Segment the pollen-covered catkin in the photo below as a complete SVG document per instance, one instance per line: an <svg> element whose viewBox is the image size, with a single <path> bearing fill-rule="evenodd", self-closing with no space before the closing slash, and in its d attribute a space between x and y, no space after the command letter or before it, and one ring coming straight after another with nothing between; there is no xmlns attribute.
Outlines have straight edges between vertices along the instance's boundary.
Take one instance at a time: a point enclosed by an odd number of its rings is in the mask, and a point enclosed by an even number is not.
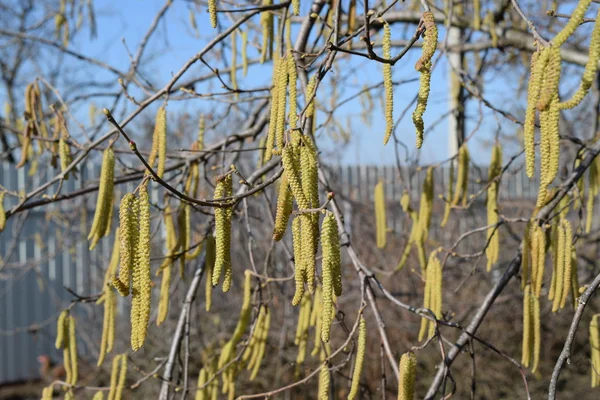
<svg viewBox="0 0 600 400"><path fill-rule="evenodd" d="M532 371L534 374L537 370L539 363L540 356L541 350L541 318L540 309L539 298L531 295L532 309L533 331L533 352Z"/></svg>
<svg viewBox="0 0 600 400"><path fill-rule="evenodd" d="M292 54L291 50L287 57L287 69L289 85L289 127L292 129L296 128L298 120L297 109L297 69L296 62L293 52Z"/></svg>
<svg viewBox="0 0 600 400"><path fill-rule="evenodd" d="M205 239L205 267L206 271L205 290L205 309L208 313L210 311L212 303L212 278L216 255L216 248L215 239L213 235L208 235Z"/></svg>
<svg viewBox="0 0 600 400"><path fill-rule="evenodd" d="M560 50L557 46L553 46L548 49L549 55L548 62L544 71L543 82L541 87L540 96L536 106L539 111L543 111L548 110L551 102L558 93L558 86L560 78L561 66L561 59Z"/></svg>
<svg viewBox="0 0 600 400"><path fill-rule="evenodd" d="M281 151L284 146L285 123L287 100L287 90L289 79L288 59L291 55L288 54L281 58L277 64L278 68L277 73L277 88L278 92L277 97L277 115L275 135L275 143L278 150Z"/></svg>
<svg viewBox="0 0 600 400"><path fill-rule="evenodd" d="M445 200L445 204L444 213L440 226L443 228L447 224L450 214L452 207L453 192L454 178L454 163L450 162L448 179L447 186L447 196Z"/></svg>
<svg viewBox="0 0 600 400"><path fill-rule="evenodd" d="M567 39L574 33L577 28L583 21L586 12L590 5L592 0L579 0L578 4L571 14L571 16L569 20L562 30L554 37L551 42L553 46L559 47L566 42Z"/></svg>
<svg viewBox="0 0 600 400"><path fill-rule="evenodd" d="M554 288L552 295L553 304L552 308L552 312L556 312L559 308L563 290L565 266L565 247L567 239L565 236L565 231L561 223L554 226L553 233L556 228L557 234L557 242L554 257L554 268L551 287Z"/></svg>
<svg viewBox="0 0 600 400"><path fill-rule="evenodd" d="M323 361L319 374L318 387L318 396L319 400L329 400L330 373L329 371L327 362ZM325 352L321 349L321 357L324 361L325 358Z"/></svg>
<svg viewBox="0 0 600 400"><path fill-rule="evenodd" d="M442 304L442 269L441 264L437 256L438 250L434 250L430 255L425 273L426 273L425 281L423 308L429 309L434 313L436 318L441 318ZM424 339L427 332L429 338L435 333L435 322L426 318L422 318L418 339L420 341Z"/></svg>
<svg viewBox="0 0 600 400"><path fill-rule="evenodd" d="M268 334L270 327L271 319L271 315L270 308L263 306L261 310L264 310L264 320L261 325L262 328L260 332L260 336L258 338L257 350L256 355L253 359L253 363L251 375L249 379L253 381L258 374L265 353Z"/></svg>
<svg viewBox="0 0 600 400"><path fill-rule="evenodd" d="M600 192L600 158L596 158L589 167L588 183L588 187L586 207L586 215L585 232L588 233L591 231L593 218L594 203L595 197L597 197ZM0 212L0 219L2 218L1 211ZM2 230L1 227L1 220L0 223L0 231Z"/></svg>
<svg viewBox="0 0 600 400"><path fill-rule="evenodd" d="M457 178L454 192L454 196L452 200L452 205L457 206L462 200L463 206L466 205L469 173L470 154L467 145L463 143L458 152L458 165Z"/></svg>
<svg viewBox="0 0 600 400"><path fill-rule="evenodd" d="M572 228L570 222L566 219L561 220L561 227L564 233L564 247L562 256L563 258L562 265L563 263L563 274L562 295L560 299L560 303L559 308L564 308L571 288L572 270L572 256L571 258L572 250Z"/></svg>
<svg viewBox="0 0 600 400"><path fill-rule="evenodd" d="M427 170L425 179L423 183L419 212L417 220L418 225L415 234L415 242L417 246L419 260L422 270L425 270L427 262L425 252L425 245L428 239L433 207L434 189L434 182L433 167L429 167Z"/></svg>
<svg viewBox="0 0 600 400"><path fill-rule="evenodd" d="M383 72L385 96L385 114L386 126L384 140L384 146L388 142L393 130L393 95L392 68L391 64L387 63L383 63ZM391 30L388 23L384 21L383 44L383 59L391 59Z"/></svg>
<svg viewBox="0 0 600 400"><path fill-rule="evenodd" d="M569 109L579 105L588 93L595 79L598 68L598 64L600 57L600 10L596 16L596 21L594 24L594 28L591 37L588 58L580 85L578 89L569 100L559 103L559 109Z"/></svg>
<svg viewBox="0 0 600 400"><path fill-rule="evenodd" d="M529 281L531 283L531 266L532 264L530 260L531 244L531 222L528 222L526 225L523 238L523 246L521 262L521 289L524 290Z"/></svg>
<svg viewBox="0 0 600 400"><path fill-rule="evenodd" d="M304 192L301 180L300 169L300 161L295 153L295 146L289 145L289 144L283 149L282 160L284 171L286 173L291 191L300 209L306 209L310 208L310 204L307 199Z"/></svg>
<svg viewBox="0 0 600 400"><path fill-rule="evenodd" d="M110 146L104 151L99 184L99 189L95 212L93 222L88 237L91 241L89 249L93 250L100 239L110 233L110 219L112 216L113 198L114 176L115 159L114 152Z"/></svg>
<svg viewBox="0 0 600 400"><path fill-rule="evenodd" d="M592 318L590 322L589 329L589 339L591 351L591 387L594 388L600 385L600 331L599 322L600 314L595 314Z"/></svg>
<svg viewBox="0 0 600 400"><path fill-rule="evenodd" d="M376 185L374 191L374 198L376 226L376 243L377 247L381 249L385 248L386 242L386 231L387 229L386 224L385 201L384 184L381 179Z"/></svg>
<svg viewBox="0 0 600 400"><path fill-rule="evenodd" d="M528 177L531 178L535 175L535 125L536 107L540 94L544 76L544 72L549 58L549 49L546 48L533 53L531 60L530 77L528 85L528 96L524 127L524 143L526 159L526 172Z"/></svg>
<svg viewBox="0 0 600 400"><path fill-rule="evenodd" d="M280 241L284 236L293 207L293 196L288 183L287 173L283 172L279 187L279 191L277 203L276 215L273 232L273 240Z"/></svg>
<svg viewBox="0 0 600 400"><path fill-rule="evenodd" d="M217 23L217 17L216 10L217 4L216 0L208 0L208 10L210 17L210 22L212 27L216 29Z"/></svg>
<svg viewBox="0 0 600 400"><path fill-rule="evenodd" d="M338 226L334 214L330 212L326 212L322 227L321 238L323 253L322 264L329 264L331 269L333 287L335 295L339 297L342 293L341 262L341 258Z"/></svg>
<svg viewBox="0 0 600 400"><path fill-rule="evenodd" d="M67 338L68 329L67 328L67 320L69 313L67 310L63 310L60 314L57 321L57 334L55 344L56 349L60 349L65 347L65 341Z"/></svg>
<svg viewBox="0 0 600 400"><path fill-rule="evenodd" d="M318 175L317 150L313 141L309 135L303 135L301 138L302 145L300 147L300 173L302 189L310 208L318 208L320 205L318 186ZM318 245L319 213L315 212L310 214L313 225L313 249L315 253Z"/></svg>
<svg viewBox="0 0 600 400"><path fill-rule="evenodd" d="M532 290L536 298L540 296L545 268L546 246L546 235L542 228L538 225L534 224L532 236L532 246L531 250L532 262L531 270L532 278Z"/></svg>
<svg viewBox="0 0 600 400"><path fill-rule="evenodd" d="M125 384L127 371L127 354L126 353L120 355L121 365L119 373L119 377L118 381L114 400L121 400Z"/></svg>
<svg viewBox="0 0 600 400"><path fill-rule="evenodd" d="M231 222L232 212L231 207L217 207L215 210L215 235L216 253L215 264L212 277L212 282L213 286L218 285L222 273L225 272L225 277L227 280L227 275L231 268L231 257L230 253L231 239ZM232 191L232 177L230 173L218 180L214 194L214 199L217 199L228 196ZM230 290L225 285L225 279L223 285L223 292Z"/></svg>
<svg viewBox="0 0 600 400"><path fill-rule="evenodd" d="M61 137L59 141L59 154L61 170L64 173L72 162L72 158L69 144L67 143L65 138ZM65 175L65 179L68 179L69 174L68 173ZM24 146L23 152L27 153Z"/></svg>
<svg viewBox="0 0 600 400"><path fill-rule="evenodd" d="M170 293L169 293L173 260L172 256L176 253L178 249L173 220L173 211L169 205L167 205L164 214L164 224L166 235L166 241L167 253L157 273L162 275L158 312L156 320L157 326L160 326L166 319L168 311Z"/></svg>
<svg viewBox="0 0 600 400"><path fill-rule="evenodd" d="M273 14L269 11L265 11L261 13L260 21L262 30L262 35L261 56L260 60L261 64L265 62L269 54L272 54L274 29L273 25L274 19ZM262 6L268 6L273 4L273 0L262 0Z"/></svg>
<svg viewBox="0 0 600 400"><path fill-rule="evenodd" d="M532 296L531 289L531 285L526 285L524 292L523 305L523 328L522 351L522 355L521 364L526 367L529 367L532 355L531 351L533 344L533 331L531 311L531 301L530 297Z"/></svg>
<svg viewBox="0 0 600 400"><path fill-rule="evenodd" d="M248 40L248 34L247 30L243 30L241 34L242 38L242 44L241 51L243 75L245 77L247 76L248 66L247 48Z"/></svg>
<svg viewBox="0 0 600 400"><path fill-rule="evenodd" d="M315 92L317 80L317 75L313 74L309 79L308 83L306 87L306 96L305 98L308 103L305 114L306 118L310 118L314 115L315 105L315 100L313 97L317 96Z"/></svg>
<svg viewBox="0 0 600 400"><path fill-rule="evenodd" d="M134 267L136 250L139 232L138 217L138 200L132 193L128 193L122 198L119 209L119 223L118 233L120 244L119 256L120 258L120 269L118 277L112 276L112 283L118 291L121 296L125 296L129 295L130 289L130 282L131 272Z"/></svg>
<svg viewBox="0 0 600 400"><path fill-rule="evenodd" d="M413 400L414 396L416 375L417 360L414 352L410 351L403 354L401 357L399 365L399 371L400 375L398 393L398 400Z"/></svg>
<svg viewBox="0 0 600 400"><path fill-rule="evenodd" d="M66 323L68 326L68 336L69 355L71 366L71 378L68 383L72 385L76 384L78 380L78 356L77 352L76 329L76 322L74 316L69 316Z"/></svg>
<svg viewBox="0 0 600 400"><path fill-rule="evenodd" d="M107 353L111 351L113 346L115 330L114 328L116 312L116 303L115 294L112 288L107 284L105 284L104 292L96 304L104 303L103 325L100 350L97 365L101 366Z"/></svg>
<svg viewBox="0 0 600 400"><path fill-rule="evenodd" d="M334 274L334 257L332 254L335 250L331 248L329 240L332 234L332 225L337 223L332 213L328 212L322 224L321 239L323 248L322 271L322 301L323 305L321 335L323 342L328 343L330 338L330 330L334 315L333 316ZM339 252L339 247L337 250Z"/></svg>
<svg viewBox="0 0 600 400"><path fill-rule="evenodd" d="M359 329L358 337L357 352L355 361L351 387L350 392L348 396L348 400L352 400L358 395L361 375L363 366L365 352L366 346L366 323L363 316L361 314L358 331Z"/></svg>
<svg viewBox="0 0 600 400"><path fill-rule="evenodd" d="M202 387L205 385L208 378L208 373L206 368L201 368L198 378L197 385L198 388L196 390L195 400L207 400L208 398L208 387Z"/></svg>
<svg viewBox="0 0 600 400"><path fill-rule="evenodd" d="M303 255L301 233L301 217L296 217L292 222L292 236L294 255L295 288L294 296L292 301L292 305L296 306L304 296L304 283L306 280L305 264L303 261Z"/></svg>
<svg viewBox="0 0 600 400"><path fill-rule="evenodd" d="M416 146L419 150L422 145L424 137L424 127L423 116L426 109L430 91L431 79L432 58L437 47L438 32L432 12L425 12L422 17L422 21L425 28L424 40L422 50L422 55L415 65L415 69L420 72L420 85L417 100L417 105L412 117L416 130Z"/></svg>
<svg viewBox="0 0 600 400"><path fill-rule="evenodd" d="M499 182L497 179L502 170L502 149L497 142L492 151L492 155L488 172L488 184L486 205L487 209L487 225L489 226L487 233L488 245L485 252L487 260L487 271L490 271L492 266L497 262L499 253L499 235L497 223L498 223L498 192Z"/></svg>
<svg viewBox="0 0 600 400"><path fill-rule="evenodd" d="M151 280L150 261L150 243L151 239L150 206L148 191L145 185L140 188L138 205L139 209L139 236L136 245L135 260L132 273L132 301L131 312L132 334L131 340L132 350L137 351L144 343L146 336L150 314L152 284Z"/></svg>

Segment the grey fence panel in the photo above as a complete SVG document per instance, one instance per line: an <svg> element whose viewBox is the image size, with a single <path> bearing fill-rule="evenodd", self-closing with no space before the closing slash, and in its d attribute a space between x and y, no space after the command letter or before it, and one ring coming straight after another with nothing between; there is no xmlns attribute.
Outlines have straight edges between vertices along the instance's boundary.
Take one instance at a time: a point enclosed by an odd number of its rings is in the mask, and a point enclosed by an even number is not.
<svg viewBox="0 0 600 400"><path fill-rule="evenodd" d="M102 239L96 250L89 253L86 238L96 201L95 193L75 199L51 204L42 208L31 210L9 219L4 232L0 234L0 383L32 378L37 375L37 355L46 354L58 360L61 356L54 347L56 317L72 298L66 287L84 296L99 293L104 277L104 272L111 254L114 235ZM351 165L326 167L332 188L340 197L348 228L355 227L365 220L372 221L370 217L373 207L374 186L382 179L385 187L387 225L392 235L406 232L407 217L400 207L399 200L404 190L411 188L410 196L413 208L418 209L420 193L426 170L412 171L403 167L400 172L394 165L382 166ZM468 210L455 209L450 228L443 229L439 227L443 213L444 204L437 197L440 193L446 197L449 169L440 167L435 173L435 203L430 236L447 243L456 232L485 224L485 194ZM16 171L13 166L3 162L0 166L0 184L8 190L18 193L28 191L54 176L56 172L51 166L30 177L27 167ZM502 184L500 194L502 201L516 201L530 204L535 201L537 182L528 179L522 169L515 172L511 171ZM96 183L99 176L99 166L90 163L79 169L76 177L66 180L60 189L62 195ZM472 194L486 185L487 168L472 168L469 190ZM118 223L118 200L127 192L133 191L138 183L131 182L116 186L112 226ZM45 213L60 213L74 221L71 225L48 221ZM156 184L151 183L151 201L162 203L163 193ZM44 193L50 197L59 191L59 183L54 183ZM12 208L19 201L13 196L6 196L5 207ZM117 312L127 312L127 303L119 299ZM77 318L83 324L88 315L78 311ZM466 241L458 250L470 248L473 243ZM269 191L271 201L276 201L275 191ZM81 341L81 352L89 351ZM364 215L354 214L360 210Z"/></svg>

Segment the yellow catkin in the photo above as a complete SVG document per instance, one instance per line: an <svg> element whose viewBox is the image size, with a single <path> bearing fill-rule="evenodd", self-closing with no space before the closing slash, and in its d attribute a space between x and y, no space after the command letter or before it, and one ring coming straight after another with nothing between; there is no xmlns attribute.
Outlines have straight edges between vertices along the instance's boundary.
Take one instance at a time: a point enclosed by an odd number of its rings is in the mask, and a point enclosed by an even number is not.
<svg viewBox="0 0 600 400"><path fill-rule="evenodd" d="M237 79L237 30L233 30L231 33L231 61L230 72L231 86L234 91L238 90Z"/></svg>
<svg viewBox="0 0 600 400"><path fill-rule="evenodd" d="M283 172L279 187L279 191L277 203L276 215L273 232L273 240L280 241L283 237L286 231L290 215L293 208L293 196L288 183L287 173Z"/></svg>
<svg viewBox="0 0 600 400"><path fill-rule="evenodd" d="M422 146L424 135L424 128L423 115L426 109L430 90L431 78L432 58L437 47L438 32L432 12L425 12L422 18L422 22L425 29L424 40L422 50L422 55L415 65L415 69L420 72L420 86L417 98L417 105L412 117L416 130L416 146L419 150Z"/></svg>
<svg viewBox="0 0 600 400"><path fill-rule="evenodd" d="M426 271L423 308L429 309L435 314L436 318L441 318L442 302L441 294L442 284L442 269L441 264L437 256L438 250L434 250L430 255L427 265ZM426 318L422 318L418 339L420 341L424 339L426 334L427 333L430 338L435 332L435 323Z"/></svg>
<svg viewBox="0 0 600 400"><path fill-rule="evenodd" d="M422 270L425 270L426 264L425 245L428 239L433 207L434 189L434 179L433 168L429 167L427 170L425 180L424 179L420 203L419 213L417 218L418 224L415 240L418 251L419 260Z"/></svg>
<svg viewBox="0 0 600 400"><path fill-rule="evenodd" d="M217 23L217 14L216 10L217 6L217 1L215 0L208 0L208 11L209 13L211 26L216 29Z"/></svg>
<svg viewBox="0 0 600 400"><path fill-rule="evenodd" d="M277 82L274 82L274 86L271 90L271 105L268 131L265 143L265 149L262 158L262 163L269 161L272 157L273 152L275 144L275 138L277 126L278 97ZM276 81L277 72L274 73L274 80ZM274 68L274 71L278 70Z"/></svg>
<svg viewBox="0 0 600 400"><path fill-rule="evenodd" d="M205 115L201 113L199 120L198 131L198 135L196 143L197 143L197 150L204 150L205 134Z"/></svg>
<svg viewBox="0 0 600 400"><path fill-rule="evenodd" d="M447 195L445 203L444 214L440 225L442 228L445 227L449 219L450 214L452 207L451 203L453 198L454 172L454 164L455 163L451 162L449 167L449 171L447 187Z"/></svg>
<svg viewBox="0 0 600 400"><path fill-rule="evenodd" d="M359 326L358 340L357 347L357 352L355 361L351 387L348 397L349 400L353 400L358 395L359 391L360 379L362 371L363 365L366 346L366 333L367 335L366 323L363 317L361 315Z"/></svg>
<svg viewBox="0 0 600 400"><path fill-rule="evenodd" d="M539 298L531 295L532 309L533 331L533 351L532 372L536 373L539 363L540 356L541 350L541 320Z"/></svg>
<svg viewBox="0 0 600 400"><path fill-rule="evenodd" d="M66 309L60 313L57 322L57 332L55 344L56 349L60 349L65 347L65 341L67 337L68 332L67 325L67 320L69 313Z"/></svg>
<svg viewBox="0 0 600 400"><path fill-rule="evenodd" d="M292 129L296 128L298 120L297 109L297 70L296 61L294 56L291 50L287 57L287 67L289 86L289 127Z"/></svg>
<svg viewBox="0 0 600 400"><path fill-rule="evenodd" d="M72 385L76 384L78 380L78 357L77 352L76 329L76 322L73 316L69 316L67 320L69 337L68 340L70 360L71 366L71 378L68 383Z"/></svg>
<svg viewBox="0 0 600 400"><path fill-rule="evenodd" d="M314 326L314 346L310 356L317 356L321 350L321 337L322 315L323 306L322 299L322 290L319 285L316 289L314 294L313 307L311 311L310 322L310 326Z"/></svg>
<svg viewBox="0 0 600 400"><path fill-rule="evenodd" d="M262 35L261 56L260 60L261 64L265 62L269 54L272 54L273 42L273 37L274 29L273 24L274 20L273 15L270 11L266 11L261 13L260 21L262 30ZM273 4L273 0L262 0L262 6L268 6Z"/></svg>
<svg viewBox="0 0 600 400"><path fill-rule="evenodd" d="M322 269L322 298L323 308L322 317L321 338L325 343L329 342L330 336L330 330L334 315L333 302L335 274L336 274L335 264L339 259L339 247L334 249L331 241L333 235L337 236L337 224L332 213L328 212L322 224L321 238L323 250Z"/></svg>
<svg viewBox="0 0 600 400"><path fill-rule="evenodd" d="M99 184L99 189L95 212L93 222L88 237L91 242L89 247L92 251L100 239L110 233L110 223L109 219L112 215L113 199L114 173L115 159L114 152L110 146L104 151Z"/></svg>
<svg viewBox="0 0 600 400"><path fill-rule="evenodd" d="M558 247L559 239L560 229L557 222L554 220L550 229L550 250L552 254L552 271L551 282L548 295L549 300L553 300L555 296L556 286L556 278L558 274L559 254L559 245Z"/></svg>
<svg viewBox="0 0 600 400"><path fill-rule="evenodd" d="M131 313L132 333L131 340L132 350L137 351L144 343L146 336L150 314L152 284L151 280L150 261L150 243L151 239L150 208L149 198L147 186L140 187L139 200L139 239L138 237L135 257L135 261L132 273L132 300Z"/></svg>
<svg viewBox="0 0 600 400"><path fill-rule="evenodd" d="M120 269L118 277L113 277L112 281L121 296L127 296L130 291L130 282L131 272L134 267L136 250L139 232L138 225L138 201L132 193L128 193L122 198L119 209L119 220L120 222L118 231L120 244Z"/></svg>
<svg viewBox="0 0 600 400"><path fill-rule="evenodd" d="M110 286L106 285L103 296L98 300L104 302L103 328L102 333L101 343L97 365L101 366L107 353L111 351L113 346L115 329L114 330L115 316L115 311L116 305L115 294L113 290Z"/></svg>
<svg viewBox="0 0 600 400"><path fill-rule="evenodd" d="M116 355L113 359L111 372L110 383L110 387L107 400L115 400L116 391L117 391L119 372L119 366L121 355Z"/></svg>
<svg viewBox="0 0 600 400"><path fill-rule="evenodd" d="M235 349L245 331L248 326L252 309L250 301L251 301L251 281L252 275L248 269L245 273L244 292L242 305L239 319L234 332L230 339L223 347L218 363L218 368L221 369L233 358Z"/></svg>
<svg viewBox="0 0 600 400"><path fill-rule="evenodd" d="M452 205L456 206L462 201L464 206L466 202L467 198L467 191L469 174L469 170L470 156L467 145L463 144L459 149L458 154L458 163L457 178L454 192L454 196L452 200Z"/></svg>
<svg viewBox="0 0 600 400"><path fill-rule="evenodd" d="M330 382L330 374L327 362L323 362L321 369L319 373L318 388L318 396L319 400L329 400ZM322 351L322 358L324 358L324 351Z"/></svg>
<svg viewBox="0 0 600 400"><path fill-rule="evenodd" d="M406 190L401 197L400 203L403 211L409 214L412 222L412 225L408 240L406 244L403 252L399 262L395 270L401 270L406 263L410 254L412 247L417 239L419 232L418 215L416 211L414 211L410 205L410 194Z"/></svg>
<svg viewBox="0 0 600 400"><path fill-rule="evenodd" d="M399 365L399 370L400 376L398 390L398 400L413 400L414 398L416 375L417 360L414 352L410 351L403 354L401 357Z"/></svg>
<svg viewBox="0 0 600 400"><path fill-rule="evenodd" d="M536 275L534 291L536 297L540 297L545 267L546 241L546 236L544 231L537 225L535 225L534 235L536 235L535 241L538 245L534 249L537 251L536 256L536 262L534 265L532 261L532 269L535 268L536 272L535 277ZM532 259L533 261L533 252L534 248L532 246Z"/></svg>
<svg viewBox="0 0 600 400"><path fill-rule="evenodd" d="M531 222L528 222L526 226L523 238L523 247L521 261L521 269L520 267L521 275L521 289L525 290L526 285L531 281L531 266L532 264L530 260L531 246Z"/></svg>
<svg viewBox="0 0 600 400"><path fill-rule="evenodd" d="M569 221L564 218L561 223L561 226L564 232L564 238L563 261L563 274L562 295L560 299L560 304L559 306L561 309L565 307L566 303L571 288L572 270L572 229L571 225Z"/></svg>
<svg viewBox="0 0 600 400"><path fill-rule="evenodd" d="M576 29L583 21L586 11L589 7L592 0L580 0L576 7L573 11L569 20L565 26L552 40L552 45L558 47L559 47L573 34Z"/></svg>
<svg viewBox="0 0 600 400"><path fill-rule="evenodd" d="M376 243L377 247L381 249L385 248L386 244L386 231L387 229L386 224L385 201L384 184L381 179L376 185L374 191L374 199L376 226Z"/></svg>
<svg viewBox="0 0 600 400"><path fill-rule="evenodd" d="M300 13L300 0L292 0L292 5L293 15L298 16Z"/></svg>
<svg viewBox="0 0 600 400"><path fill-rule="evenodd" d="M598 68L598 64L600 57L600 21L600 10L596 16L596 20L590 42L588 58L580 85L578 89L569 100L559 103L559 109L568 109L573 108L581 103L588 93L595 79Z"/></svg>
<svg viewBox="0 0 600 400"><path fill-rule="evenodd" d="M202 368L199 373L197 384L196 394L195 396L195 400L207 400L208 398L208 387L202 387L205 385L208 378L208 373L206 369Z"/></svg>
<svg viewBox="0 0 600 400"><path fill-rule="evenodd" d="M290 189L300 209L306 209L310 208L310 204L305 196L300 176L300 161L295 153L295 146L288 145L283 150L282 159L283 167L288 179Z"/></svg>
<svg viewBox="0 0 600 400"><path fill-rule="evenodd" d="M162 275L158 312L156 320L157 326L160 326L166 319L168 313L170 292L169 292L171 279L172 265L173 261L172 256L178 250L177 245L177 241L173 219L173 212L169 205L166 206L164 214L164 221L166 236L166 240L167 254L157 273Z"/></svg>
<svg viewBox="0 0 600 400"><path fill-rule="evenodd" d="M528 95L526 112L524 126L524 143L526 159L526 172L528 177L531 178L535 175L535 125L536 107L539 98L543 80L544 71L548 62L549 56L549 49L534 52L531 59L530 76L528 87Z"/></svg>
<svg viewBox="0 0 600 400"><path fill-rule="evenodd" d="M316 146L310 136L304 135L302 138L302 146L300 146L300 166L301 186L309 207L315 209L320 206L318 183L318 167ZM315 212L310 215L313 226L313 251L316 251L318 244L319 213Z"/></svg>
<svg viewBox="0 0 600 400"><path fill-rule="evenodd" d="M205 309L207 312L210 311L212 303L212 278L216 255L216 247L215 240L214 236L210 235L205 238L206 253L205 258L206 277L205 292Z"/></svg>
<svg viewBox="0 0 600 400"><path fill-rule="evenodd" d="M531 310L531 289L530 285L527 285L524 290L523 307L523 326L522 355L521 364L526 367L530 367L531 357L531 351L533 343L532 321Z"/></svg>
<svg viewBox="0 0 600 400"><path fill-rule="evenodd" d="M306 94L305 98L308 103L305 114L306 118L310 118L314 115L315 105L315 100L312 98L316 96L315 92L317 80L317 75L313 74L310 78L307 85L306 90Z"/></svg>
<svg viewBox="0 0 600 400"><path fill-rule="evenodd" d="M3 231L6 225L6 213L4 205L5 192L0 192L0 233Z"/></svg>
<svg viewBox="0 0 600 400"><path fill-rule="evenodd" d="M104 393L103 391L100 391L96 392L92 400L104 400Z"/></svg>
<svg viewBox="0 0 600 400"><path fill-rule="evenodd" d="M250 377L250 380L254 380L258 374L266 350L266 346L271 320L271 313L269 308L263 307L265 311L264 321L262 325L261 334L259 338L259 345L256 356L254 360L253 367Z"/></svg>
<svg viewBox="0 0 600 400"><path fill-rule="evenodd" d="M589 339L591 351L591 387L594 388L600 385L600 333L599 322L600 314L597 314L592 317L589 327Z"/></svg>
<svg viewBox="0 0 600 400"><path fill-rule="evenodd" d="M292 303L294 306L298 305L303 297L304 291L304 283L306 279L305 264L303 261L303 254L301 234L301 217L296 217L292 222L292 235L294 255L295 279L295 291Z"/></svg>
<svg viewBox="0 0 600 400"><path fill-rule="evenodd" d="M277 73L277 88L278 92L277 97L277 114L275 136L275 142L276 146L280 152L283 148L284 144L285 123L287 100L287 91L289 79L289 75L288 60L291 55L288 54L277 63L278 68Z"/></svg>
<svg viewBox="0 0 600 400"><path fill-rule="evenodd" d="M121 363L121 367L120 367L118 383L117 382L117 387L115 395L115 400L121 400L123 391L125 386L126 377L127 371L127 354L122 354L120 357Z"/></svg>
<svg viewBox="0 0 600 400"><path fill-rule="evenodd" d="M490 227L487 231L488 247L486 248L487 270L490 271L492 266L497 262L499 253L499 236L498 227L492 225L498 224L498 192L499 182L497 179L502 171L502 148L497 143L492 150L492 155L488 172L488 176L489 186L487 190L487 198L486 202L487 212L487 223Z"/></svg>
<svg viewBox="0 0 600 400"><path fill-rule="evenodd" d="M213 286L218 285L222 272L225 276L222 289L225 293L229 290L231 283L231 256L230 252L231 242L231 225L232 211L231 207L219 207L215 209L215 235L216 253L215 264L212 277L212 282ZM232 191L232 175L228 174L217 182L213 198L217 199L231 195Z"/></svg>
<svg viewBox="0 0 600 400"><path fill-rule="evenodd" d="M311 306L310 296L307 294L302 297L295 338L294 344L298 346L298 351L296 359L296 370L299 371L299 367L304 363L308 336L308 332L310 320Z"/></svg>
<svg viewBox="0 0 600 400"><path fill-rule="evenodd" d="M548 109L552 100L558 91L558 86L560 78L561 62L560 49L553 45L549 50L549 57L548 62L544 71L544 76L539 98L536 106L539 111L544 111Z"/></svg>
<svg viewBox="0 0 600 400"><path fill-rule="evenodd" d="M61 170L64 173L72 162L70 147L64 138L59 139L59 154ZM65 179L68 179L69 174L68 173L65 175Z"/></svg>
<svg viewBox="0 0 600 400"><path fill-rule="evenodd" d="M384 146L388 142L393 130L393 95L392 68L391 64L387 63L383 63L383 72L385 95L385 112L386 126L384 138ZM391 59L391 30L389 24L384 22L383 43L383 59Z"/></svg>
<svg viewBox="0 0 600 400"><path fill-rule="evenodd" d="M560 303L563 295L564 285L565 261L566 257L565 252L567 237L566 239L565 230L561 224L556 226L558 233L557 246L555 256L555 264L553 278L554 285L551 285L555 288L553 295L553 304L552 311L555 312L560 308Z"/></svg>

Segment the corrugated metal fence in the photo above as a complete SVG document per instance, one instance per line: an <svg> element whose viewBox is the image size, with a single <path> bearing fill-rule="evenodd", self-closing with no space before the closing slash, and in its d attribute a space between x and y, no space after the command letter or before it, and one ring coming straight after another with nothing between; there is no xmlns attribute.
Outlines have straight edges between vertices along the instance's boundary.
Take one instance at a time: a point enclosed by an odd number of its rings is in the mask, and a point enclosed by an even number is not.
<svg viewBox="0 0 600 400"><path fill-rule="evenodd" d="M10 218L4 231L0 236L0 383L34 378L38 376L37 355L48 354L58 360L60 356L54 348L55 321L58 314L74 296L67 289L85 296L99 292L112 247L113 238L103 239L95 251L89 252L86 237L96 196L92 194L26 211ZM388 225L396 232L402 232L402 213L398 201L403 190L409 187L406 183L409 176L413 206L417 208L424 171L418 171L410 175L408 170L401 171L404 181L400 179L398 169L392 166L349 166L327 168L331 183L346 208L347 223L351 226L361 225L350 218L371 218L374 185L381 179L385 181ZM0 183L5 189L18 193L29 191L53 176L55 172L52 168L29 176L27 167L16 171L13 164L0 164ZM502 201L517 201L530 205L537 193L537 183L529 181L522 170L510 173L503 181L500 193ZM61 188L56 184L47 189L45 195L66 194L97 183L100 166L91 164L81 168L76 177L65 181ZM485 185L486 169L472 168L469 193L475 193ZM438 169L436 173L436 195L445 193L448 170ZM134 189L136 182L116 186L115 202L125 193ZM96 338L83 337L80 346L82 352L91 351L87 343L97 343ZM18 201L14 196L6 196L5 205L8 210ZM442 207L434 212L434 226L438 226ZM80 324L87 318L98 319L93 315L81 315L81 310L77 317ZM155 186L150 197L156 202L160 197ZM483 211L483 195L474 208ZM471 223L485 225L485 220L474 218ZM365 209L363 217L357 216L361 208ZM117 224L115 211L113 224ZM449 228L446 233L455 231Z"/></svg>

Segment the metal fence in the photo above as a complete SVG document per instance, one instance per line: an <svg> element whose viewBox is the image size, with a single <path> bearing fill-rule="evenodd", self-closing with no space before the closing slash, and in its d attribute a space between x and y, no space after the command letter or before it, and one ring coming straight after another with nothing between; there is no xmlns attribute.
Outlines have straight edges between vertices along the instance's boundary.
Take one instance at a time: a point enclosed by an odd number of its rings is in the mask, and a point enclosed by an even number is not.
<svg viewBox="0 0 600 400"><path fill-rule="evenodd" d="M104 239L92 253L88 251L87 233L96 196L92 194L22 212L9 219L4 232L0 234L0 383L30 379L38 376L37 355L47 354L56 359L61 359L54 346L56 316L74 296L67 289L84 296L99 292L112 247L113 237ZM418 207L418 200L425 171L418 171L411 175L407 169L402 171L403 181L399 177L399 171L393 166L348 166L344 167L326 167L330 181L344 207L348 226L362 229L360 218L372 221L373 190L376 183L383 178L386 193L388 226L396 233L403 233L403 224L406 219L399 205L400 194L410 185L413 207ZM0 183L5 189L18 193L27 192L55 175L53 168L30 175L27 167L16 171L13 164L0 164ZM500 199L507 204L532 204L537 192L537 183L529 181L521 169L502 180ZM77 176L65 181L59 191L63 194L73 192L97 183L100 166L90 164L81 168ZM468 218L460 218L455 221L461 231L471 224L485 225L483 201L485 194L467 214ZM472 168L469 193L476 193L485 185L486 169ZM443 169L436 169L436 195L445 193L449 171ZM133 189L135 182L116 186L115 200ZM444 204L436 199L433 226L438 226ZM96 343L95 338L82 338L80 348L83 353L92 350L85 343ZM92 311L78 311L77 320L96 319ZM54 184L46 190L45 196L54 196L59 190L59 184ZM6 196L5 205L8 210L19 201L13 196ZM434 231L431 236L445 237L456 230ZM159 200L159 190L154 186L150 196L155 203ZM113 227L117 224L115 211ZM47 219L53 213L55 218Z"/></svg>

